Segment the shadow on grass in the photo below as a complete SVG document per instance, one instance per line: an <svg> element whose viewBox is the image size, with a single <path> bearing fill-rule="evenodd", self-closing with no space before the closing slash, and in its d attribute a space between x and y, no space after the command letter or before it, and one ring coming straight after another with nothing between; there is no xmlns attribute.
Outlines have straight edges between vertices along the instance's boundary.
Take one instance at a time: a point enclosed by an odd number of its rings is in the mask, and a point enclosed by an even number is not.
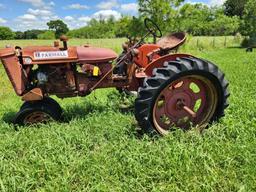
<svg viewBox="0 0 256 192"><path fill-rule="evenodd" d="M98 105L89 104L85 105L73 105L67 106L63 113L62 119L61 119L60 123L68 123L75 119L85 119L90 115L99 113L104 113L110 110L112 110L105 106L101 105ZM125 132L126 135L130 137L138 139L142 139L145 134L138 126L136 121L135 123L135 120ZM3 115L2 120L7 123L10 124L14 125L14 121L16 114L16 112L12 111L8 112ZM133 107L123 108L119 108L115 106L115 110L120 112L123 114L130 114L134 112L134 108ZM21 128L25 128L25 126L21 126ZM37 126L35 127L40 128L40 124L38 127ZM18 132L19 129L16 129L16 125L15 128Z"/></svg>
<svg viewBox="0 0 256 192"><path fill-rule="evenodd" d="M83 102L78 105L79 104L69 104L64 107L62 117L59 123L63 123L63 124L71 122L73 120L85 119L91 117L89 116L96 115L105 114L109 111L120 113L126 115L130 115L134 113L134 105L130 103L131 104L119 104L122 103L122 99L119 97L120 98L110 99L112 102L108 101L106 105L103 103L98 104L93 102L94 103ZM130 136L131 137L135 137L139 139L144 135L142 131L139 128L136 121L133 122L127 130L126 134ZM12 111L5 113L2 118L3 121L9 124L13 124L14 122L15 117L17 113L16 111Z"/></svg>
<svg viewBox="0 0 256 192"><path fill-rule="evenodd" d="M128 107L121 106L123 107L117 106L105 106L101 105L89 104L88 103L84 105L83 104L79 105L71 105L67 106L63 113L62 121L60 122L67 123L73 120L74 119L83 119L87 117L88 115L93 114L102 113L106 112L110 110L122 112L120 113L124 114L129 114L134 112L134 107L132 106L126 106ZM14 121L17 112L13 111L8 111L10 112L5 113L2 118L3 121L9 124L12 124Z"/></svg>
<svg viewBox="0 0 256 192"><path fill-rule="evenodd" d="M105 106L106 105L100 105L94 104L86 103L83 105L71 105L67 106L63 114L63 123L68 123L73 120L76 119L85 119L91 115L103 114L109 112L107 111L112 111L121 113L125 115L129 115L134 113L134 106L126 105L128 106L123 105L123 106L118 105L115 103L110 104ZM126 135L138 139L142 139L145 134L138 126L137 122L135 120L129 127L126 132Z"/></svg>
<svg viewBox="0 0 256 192"><path fill-rule="evenodd" d="M13 124L14 119L16 115L16 112L15 111L12 111L5 113L2 118L3 121L9 124Z"/></svg>
<svg viewBox="0 0 256 192"><path fill-rule="evenodd" d="M246 48L239 46L229 46L225 48L229 49L246 49Z"/></svg>
<svg viewBox="0 0 256 192"><path fill-rule="evenodd" d="M103 112L108 110L107 108L101 105L88 104L88 103L84 105L83 104L79 105L71 105L67 106L63 113L63 122L67 123L73 120L74 119L83 119L87 117L89 115L95 113L103 113Z"/></svg>

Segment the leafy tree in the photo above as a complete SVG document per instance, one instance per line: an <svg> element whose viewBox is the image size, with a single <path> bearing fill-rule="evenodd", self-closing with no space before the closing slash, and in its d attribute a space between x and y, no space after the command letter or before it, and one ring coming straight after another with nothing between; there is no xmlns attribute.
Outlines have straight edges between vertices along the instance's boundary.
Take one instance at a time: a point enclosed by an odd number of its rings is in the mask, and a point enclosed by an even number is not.
<svg viewBox="0 0 256 192"><path fill-rule="evenodd" d="M6 27L0 26L0 40L5 40L12 39L16 36L15 35L10 28Z"/></svg>
<svg viewBox="0 0 256 192"><path fill-rule="evenodd" d="M225 10L225 14L228 16L239 16L241 18L243 17L245 6L248 1L249 0L226 0L226 2L224 4Z"/></svg>
<svg viewBox="0 0 256 192"><path fill-rule="evenodd" d="M170 31L173 27L174 21L177 16L177 10L176 8L181 5L182 2L184 2L184 0L138 0L139 6L139 11L140 13L143 17L147 17L155 21L160 27L163 31Z"/></svg>
<svg viewBox="0 0 256 192"><path fill-rule="evenodd" d="M54 30L55 32L55 37L58 38L62 35L67 33L69 30L67 25L61 20L53 20L47 23L47 24L50 30Z"/></svg>
<svg viewBox="0 0 256 192"><path fill-rule="evenodd" d="M238 32L240 24L240 20L238 16L229 17L225 15L221 14L222 15L216 15L216 19L215 19L209 23L209 29L208 35L214 35L212 36L221 35L219 36L228 35L234 35Z"/></svg>
<svg viewBox="0 0 256 192"><path fill-rule="evenodd" d="M23 32L19 31L18 31L16 32L15 33L15 39L25 39L25 36Z"/></svg>
<svg viewBox="0 0 256 192"><path fill-rule="evenodd" d="M68 36L76 38L112 38L117 37L116 32L118 31L119 33L117 26L119 22L120 21L115 21L113 17L108 18L110 19L99 19L101 20L92 19L88 24L88 25L79 29L72 30L68 32ZM122 32L121 32L122 34L124 33Z"/></svg>
<svg viewBox="0 0 256 192"><path fill-rule="evenodd" d="M180 8L179 12L179 16L176 28L180 31L185 31L190 34L195 35L205 35L210 32L209 31L209 22L213 20L210 8L203 4L200 3L196 4L186 4Z"/></svg>
<svg viewBox="0 0 256 192"><path fill-rule="evenodd" d="M129 31L128 26L130 25L131 21L131 17L125 16L120 19L120 20L116 22L115 27L115 36L118 37L125 37L129 35Z"/></svg>
<svg viewBox="0 0 256 192"><path fill-rule="evenodd" d="M250 36L255 36L256 34L256 5L255 7L256 3L256 0L248 0L248 1L245 7L245 13L243 18L244 18L245 23L245 27L247 30L247 34Z"/></svg>
<svg viewBox="0 0 256 192"><path fill-rule="evenodd" d="M144 21L142 17L136 18L137 17L133 17L128 25L128 31L127 36L134 38L137 37L141 37L146 33L144 23Z"/></svg>
<svg viewBox="0 0 256 192"><path fill-rule="evenodd" d="M52 31L45 31L45 32L38 35L38 39L46 39L44 40L51 39L55 39L55 33Z"/></svg>
<svg viewBox="0 0 256 192"><path fill-rule="evenodd" d="M240 19L236 16L229 17L225 15L224 14L223 8L219 7L209 7L203 4L199 3L195 4L186 4L181 7L179 11L179 22L176 22L180 25L177 27L179 31L185 31L193 35L229 35L234 34L237 32L240 25Z"/></svg>
<svg viewBox="0 0 256 192"><path fill-rule="evenodd" d="M249 46L256 46L256 5L256 0L248 0L248 1L245 6L244 17L244 28L245 28L247 33L245 34L249 36L248 45Z"/></svg>
<svg viewBox="0 0 256 192"><path fill-rule="evenodd" d="M143 21L146 16L154 20L159 25L163 32L170 32L185 31L193 35L232 35L238 32L241 24L241 19L237 16L228 16L224 14L225 7L209 7L202 3L192 4L187 3L181 5L182 0L139 0L140 9L140 13L138 17L133 17L125 16L116 21L113 17L107 20L103 18L99 19L92 19L87 26L75 30L71 30L68 34L70 37L81 38L104 38L125 37L129 36L133 38L142 36L145 32L145 29Z"/></svg>

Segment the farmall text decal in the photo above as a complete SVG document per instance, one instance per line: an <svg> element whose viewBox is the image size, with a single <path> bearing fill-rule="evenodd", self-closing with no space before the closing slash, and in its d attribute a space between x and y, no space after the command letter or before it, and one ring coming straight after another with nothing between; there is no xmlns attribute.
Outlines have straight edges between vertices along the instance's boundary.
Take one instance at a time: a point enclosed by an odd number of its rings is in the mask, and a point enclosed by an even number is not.
<svg viewBox="0 0 256 192"><path fill-rule="evenodd" d="M68 58L68 51L50 51L48 52L35 52L34 54L34 58L37 59L55 59L64 58Z"/></svg>

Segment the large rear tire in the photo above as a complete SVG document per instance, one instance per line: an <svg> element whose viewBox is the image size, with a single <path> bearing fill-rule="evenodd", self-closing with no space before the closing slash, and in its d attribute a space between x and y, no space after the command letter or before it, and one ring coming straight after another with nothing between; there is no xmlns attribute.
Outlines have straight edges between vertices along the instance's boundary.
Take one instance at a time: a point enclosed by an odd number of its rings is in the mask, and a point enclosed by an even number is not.
<svg viewBox="0 0 256 192"><path fill-rule="evenodd" d="M225 80L225 76L216 65L208 61L196 58L179 58L175 61L166 62L163 67L154 69L153 76L145 79L143 87L140 88L138 92L138 97L135 102L135 116L139 124L146 133L158 133L162 135L166 135L174 128L178 127L187 130L194 126L206 127L209 124L220 119L220 118L224 116L224 111L228 106L228 100L229 94L228 89L229 83Z"/></svg>

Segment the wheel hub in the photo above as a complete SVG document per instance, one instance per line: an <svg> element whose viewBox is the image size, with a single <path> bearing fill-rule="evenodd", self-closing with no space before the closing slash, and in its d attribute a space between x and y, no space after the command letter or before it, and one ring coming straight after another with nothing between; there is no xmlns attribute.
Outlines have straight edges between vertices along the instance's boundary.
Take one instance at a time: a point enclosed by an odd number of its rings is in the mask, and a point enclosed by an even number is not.
<svg viewBox="0 0 256 192"><path fill-rule="evenodd" d="M169 130L172 126L177 126L184 129L188 129L192 124L201 124L208 121L210 117L216 106L216 100L214 88L210 81L200 76L194 76L190 75L182 78L172 83L163 90L156 101L154 108L154 119L155 126L160 129Z"/></svg>
<svg viewBox="0 0 256 192"><path fill-rule="evenodd" d="M24 120L24 124L29 124L44 123L51 120L51 117L47 114L43 112L39 111L35 112L34 112L28 115Z"/></svg>
<svg viewBox="0 0 256 192"><path fill-rule="evenodd" d="M167 112L168 116L172 117L172 120L175 121L180 117L183 116L187 115L185 111L183 109L184 106L189 106L190 108L193 104L191 96L184 92L179 92L181 91L175 92L177 91L172 91L166 98L166 102L167 102L165 106L166 107L165 111Z"/></svg>

